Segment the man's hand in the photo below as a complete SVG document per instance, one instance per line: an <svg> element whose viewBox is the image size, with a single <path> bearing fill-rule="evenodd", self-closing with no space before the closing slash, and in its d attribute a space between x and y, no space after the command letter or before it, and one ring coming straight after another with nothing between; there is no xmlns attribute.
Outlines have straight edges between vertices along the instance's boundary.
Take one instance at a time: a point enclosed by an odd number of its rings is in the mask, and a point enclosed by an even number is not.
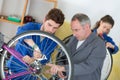
<svg viewBox="0 0 120 80"><path fill-rule="evenodd" d="M35 60L35 59L30 57L30 56L27 55L23 57L22 60L27 63L30 64L34 62Z"/></svg>
<svg viewBox="0 0 120 80"><path fill-rule="evenodd" d="M25 42L26 43L33 48L33 57L34 59L38 59L42 57L41 51L40 50L38 46L37 47L37 43L36 45L32 39L26 39L24 40Z"/></svg>
<svg viewBox="0 0 120 80"><path fill-rule="evenodd" d="M33 55L34 59L37 59L35 60L42 58L42 54L38 46L35 44L33 47L34 50Z"/></svg>
<svg viewBox="0 0 120 80"><path fill-rule="evenodd" d="M63 79L66 78L68 77L62 73L64 72L60 72L58 71L57 73L59 77Z"/></svg>
<svg viewBox="0 0 120 80"><path fill-rule="evenodd" d="M62 78L66 78L65 74L64 76L62 72L65 72L65 68L62 66L57 65L53 64L51 64L47 63L49 64L45 64L50 67L50 70L46 71L49 73L53 75L58 74L59 77Z"/></svg>
<svg viewBox="0 0 120 80"><path fill-rule="evenodd" d="M33 55L34 59L36 59L36 60L41 58L42 56L42 52L41 54L40 50L34 50Z"/></svg>

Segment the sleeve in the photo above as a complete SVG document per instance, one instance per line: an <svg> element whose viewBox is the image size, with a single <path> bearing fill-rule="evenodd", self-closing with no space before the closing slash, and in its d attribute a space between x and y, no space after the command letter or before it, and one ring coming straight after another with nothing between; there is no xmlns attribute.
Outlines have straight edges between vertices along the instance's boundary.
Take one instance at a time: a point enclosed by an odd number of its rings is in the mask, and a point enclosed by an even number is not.
<svg viewBox="0 0 120 80"><path fill-rule="evenodd" d="M112 54L113 54L117 53L119 49L117 45L115 43L111 37L106 35L105 38L106 41L109 42L115 46L114 49L110 48L108 48L109 52Z"/></svg>
<svg viewBox="0 0 120 80"><path fill-rule="evenodd" d="M19 26L17 31L16 35L26 32L30 30L34 30L34 24L30 22L31 23L28 23L22 26ZM21 41L25 39L32 39L32 36L26 36L28 37L24 37L21 39L19 40Z"/></svg>
<svg viewBox="0 0 120 80"><path fill-rule="evenodd" d="M20 43L18 41L18 43L15 48L16 51L19 52L22 56L29 55L30 56L30 54L28 52L28 50L26 46L19 45L23 43L24 42ZM23 45L25 45L24 43Z"/></svg>
<svg viewBox="0 0 120 80"><path fill-rule="evenodd" d="M49 61L51 57L51 55L56 47L57 45L57 43L52 40L48 38L44 38L42 42L41 41L40 49L45 56L46 54L47 59L46 60L42 60L41 63L43 64Z"/></svg>
<svg viewBox="0 0 120 80"><path fill-rule="evenodd" d="M18 27L17 32L16 34L20 34L27 31L32 30L34 30L34 24L30 22L31 23L24 24L26 25L20 26Z"/></svg>
<svg viewBox="0 0 120 80"><path fill-rule="evenodd" d="M100 45L96 47L92 50L91 51L90 55L83 61L77 64L74 64L74 72L75 74L74 75L78 76L83 75L90 74L94 72L99 68L100 70L100 66L101 68L106 54L106 51L105 44L99 44L101 43L97 44Z"/></svg>

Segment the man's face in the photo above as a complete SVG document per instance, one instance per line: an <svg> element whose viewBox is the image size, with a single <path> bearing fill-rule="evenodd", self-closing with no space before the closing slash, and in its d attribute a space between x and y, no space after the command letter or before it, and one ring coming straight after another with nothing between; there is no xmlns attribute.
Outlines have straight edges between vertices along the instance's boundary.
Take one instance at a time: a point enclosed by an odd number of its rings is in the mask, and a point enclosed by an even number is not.
<svg viewBox="0 0 120 80"><path fill-rule="evenodd" d="M61 24L56 23L56 22L50 19L49 20L45 20L43 24L43 30L47 32L52 34L56 32L60 25Z"/></svg>
<svg viewBox="0 0 120 80"><path fill-rule="evenodd" d="M71 28L74 36L79 40L84 40L86 35L86 28L85 30L86 27L81 25L79 21L77 20L75 20L71 22Z"/></svg>

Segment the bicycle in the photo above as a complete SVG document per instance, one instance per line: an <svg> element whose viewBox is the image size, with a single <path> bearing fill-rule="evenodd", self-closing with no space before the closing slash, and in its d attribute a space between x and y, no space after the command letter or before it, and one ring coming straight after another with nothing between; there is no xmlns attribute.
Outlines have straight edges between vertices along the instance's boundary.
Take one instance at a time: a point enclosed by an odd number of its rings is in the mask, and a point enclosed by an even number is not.
<svg viewBox="0 0 120 80"><path fill-rule="evenodd" d="M58 64L63 66L67 65L66 73L64 72L62 72L66 75L64 76L67 76L67 80L71 80L72 76L72 65L71 60L69 56L69 52L63 43L63 42L53 35L51 34L45 33L47 32L37 31L30 31L22 33L18 35L17 35L10 40L7 44L4 43L3 36L4 35L0 34L0 53L2 54L0 60L0 78L3 80L18 80L21 76L22 78L22 80L43 80L40 78L44 75L47 79L48 80L49 80L49 78L56 76L53 74L48 73L47 70L49 70L49 67L45 65L49 62L46 62L46 64L42 64L41 62L47 59L46 55L44 55L44 52L49 48L43 48L44 50L42 51L43 55L43 57L38 60L35 60L32 64L28 64L24 62L22 58L23 58L23 55L16 51L15 46L18 44L25 47L27 49L29 49L29 51L33 51L33 49L32 48L27 46L24 44L19 44L19 40L20 40L26 37L33 36L38 36L44 38L49 38L47 39L51 40L57 44L57 45L53 51L52 53L51 60L47 60L53 64ZM58 53L61 54L67 58L64 59L60 58L60 55L56 60L56 56ZM13 63L18 66L15 66L15 68L13 67L14 68L9 68L10 65L8 65L9 62ZM48 47L52 49L50 45L49 46L45 46L43 47ZM20 63L21 62L20 64L16 62L17 59ZM18 71L16 72L12 70L14 70L17 69ZM16 60L12 60L13 57ZM67 62L63 64L62 62ZM64 80L64 79L59 78L59 79ZM46 43L47 45L47 42Z"/></svg>

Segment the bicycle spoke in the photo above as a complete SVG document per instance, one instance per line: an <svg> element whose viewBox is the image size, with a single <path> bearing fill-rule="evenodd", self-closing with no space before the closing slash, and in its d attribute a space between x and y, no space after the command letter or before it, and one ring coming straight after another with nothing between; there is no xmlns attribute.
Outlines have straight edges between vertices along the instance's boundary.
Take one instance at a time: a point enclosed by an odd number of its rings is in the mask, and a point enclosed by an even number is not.
<svg viewBox="0 0 120 80"><path fill-rule="evenodd" d="M18 67L17 70L19 68L20 70L20 68L25 70L29 69L28 68L21 65L14 61L11 62L15 63ZM13 66L13 68L14 68L14 67ZM15 68L16 68L16 67L15 66Z"/></svg>
<svg viewBox="0 0 120 80"><path fill-rule="evenodd" d="M13 53L15 48L16 52L18 48L18 54L21 54L24 58L24 56L29 55L29 57L33 57L33 52L34 52L31 46L30 46L25 43L23 39L26 39L27 37L32 38L31 36L35 36L33 37L37 40L34 40L35 44L39 47L42 53L43 54L44 54L47 59L43 59L39 61L39 59L34 61L30 64L27 66L22 63L20 63L19 58L20 57L16 58L11 55L7 55L10 53L7 51L5 51L1 61L2 65L0 65L1 69L1 72L0 73L3 75L0 75L3 78L1 79L5 79L7 76L4 74L5 72L3 68L5 66L7 67L6 63L8 63L8 61L11 61L11 65L13 65L9 68L11 72L12 73L13 73L19 77L14 78L15 80L19 79L26 80L42 80L41 78L45 76L48 79L54 76L55 75L51 75L53 74L46 72L51 68L48 66L44 64L47 64L50 60L51 58L51 63L54 64L58 64L62 62L67 62L67 64L60 64L61 66L68 65L68 70L66 70L68 74L67 73L68 79L69 80L71 77L71 71L72 71L70 58L69 57L68 52L64 46L59 39L57 39L54 35L50 35L44 32L37 31L33 32L35 31L29 31L31 32L26 32L22 34L18 35L13 38L12 39L7 45L9 46L7 47L14 48L13 51ZM65 59L62 59L63 55L67 56L66 57ZM26 52L25 54L21 51L25 50ZM25 70L25 75L22 75L22 71L24 73ZM57 57L58 53L60 53L60 56ZM19 41L23 41L24 42L19 43ZM10 74L8 75L12 76L12 74ZM16 46L19 46L17 49ZM41 37L41 41L40 39ZM38 41L39 39L39 43ZM21 57L20 59L22 59ZM18 60L16 60L17 58ZM36 61L38 62L35 62Z"/></svg>

